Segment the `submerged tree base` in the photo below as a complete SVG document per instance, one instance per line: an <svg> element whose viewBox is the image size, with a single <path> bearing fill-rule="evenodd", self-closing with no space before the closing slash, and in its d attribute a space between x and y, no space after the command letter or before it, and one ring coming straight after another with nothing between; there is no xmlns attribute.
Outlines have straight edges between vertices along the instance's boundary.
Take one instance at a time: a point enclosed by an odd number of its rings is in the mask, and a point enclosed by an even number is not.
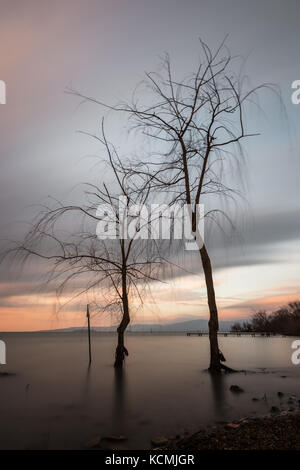
<svg viewBox="0 0 300 470"><path fill-rule="evenodd" d="M239 371L229 367L223 364L221 364L221 369L225 371L225 372L232 373L239 372Z"/></svg>
<svg viewBox="0 0 300 470"><path fill-rule="evenodd" d="M129 355L128 350L123 346L117 346L115 356L114 368L122 368L125 360L125 357Z"/></svg>
<svg viewBox="0 0 300 470"><path fill-rule="evenodd" d="M224 373L236 373L241 372L241 371L233 369L223 364L218 365L220 366L211 366L206 370L211 373L216 374L222 373L222 370L226 372Z"/></svg>

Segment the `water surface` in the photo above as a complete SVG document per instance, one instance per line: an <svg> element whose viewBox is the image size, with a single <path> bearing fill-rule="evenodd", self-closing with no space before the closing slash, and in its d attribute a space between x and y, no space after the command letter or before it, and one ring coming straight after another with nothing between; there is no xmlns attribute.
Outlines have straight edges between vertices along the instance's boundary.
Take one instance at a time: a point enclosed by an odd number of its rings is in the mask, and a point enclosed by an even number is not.
<svg viewBox="0 0 300 470"><path fill-rule="evenodd" d="M10 334L2 333L0 337L7 343L7 365L0 367L0 372L10 372L16 375L0 377L0 448L5 449L81 449L87 440L96 435L123 434L128 438L126 445L128 449L149 448L151 438L160 435L170 436L194 430L221 421L228 421L251 415L267 414L273 404L288 409L287 398L294 393L300 399L300 367L292 364L291 359L293 338L220 337L220 346L229 366L249 372L212 377L207 372L209 346L207 337L189 337L182 335L128 334L127 341L129 355L123 374L116 374L112 366L115 343L115 337L111 335L92 334L93 363L88 369L87 335L76 333ZM245 393L236 396L228 388L235 383L244 389ZM281 403L277 395L278 390L285 394ZM255 396L260 401L252 401Z"/></svg>

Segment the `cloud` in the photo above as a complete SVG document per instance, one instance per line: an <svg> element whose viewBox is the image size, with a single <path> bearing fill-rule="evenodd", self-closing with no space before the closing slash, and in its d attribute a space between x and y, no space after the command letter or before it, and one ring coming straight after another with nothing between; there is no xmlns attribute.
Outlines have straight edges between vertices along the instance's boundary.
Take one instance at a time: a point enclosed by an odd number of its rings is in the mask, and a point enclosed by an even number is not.
<svg viewBox="0 0 300 470"><path fill-rule="evenodd" d="M86 139L75 137L75 129L96 130L103 112L97 107L81 107L79 113L73 112L77 104L61 93L70 82L88 94L113 102L130 95L143 70L155 68L158 54L165 50L170 50L178 76L184 75L197 58L199 29L214 47L229 30L234 53L247 53L251 48L250 68L256 80L273 81L274 75L285 88L291 73L297 73L297 63L299 2L292 1L288 9L274 8L271 0L265 1L272 13L267 19L261 15L261 3L257 1L241 8L238 1L232 1L233 9L219 1L212 5L195 2L187 9L183 3L165 2L103 2L98 0L72 1L53 1L50 8L39 1L16 2L5 0L1 6L0 29L1 78L8 83L8 103L0 117L1 137L1 164L0 187L1 236L4 230L11 239L22 230L7 225L9 221L26 218L22 206L42 201L49 194L59 198L75 184L91 178L90 166L86 163L75 165L84 155L98 153L98 149ZM256 114L249 118L249 124L263 134L248 147L252 158L249 167L252 177L251 190L254 195L253 214L241 212L235 217L237 230L225 236L216 227L207 232L207 243L216 275L225 269L268 266L270 275L290 255L282 245L300 239L300 209L291 210L298 195L299 159L291 163L287 150L289 143L273 105L268 104L267 113L271 119L267 123L259 121ZM165 315L176 315L173 300L181 315L187 308L205 315L205 288L198 252L174 257L188 272L173 267L164 277L177 281L177 290L155 291L156 298ZM1 318L15 307L17 311L14 324L24 326L27 319L21 320L21 314L31 316L26 308L34 309L34 295L47 299L55 299L53 286L40 284L41 275L45 272L43 264L31 268L27 265L22 274L13 268L8 272L6 266L1 265L0 280ZM289 89L286 94L289 101L288 114L298 126L299 109L290 106ZM239 307L245 312L258 302L250 300ZM185 40L177 33L186 23ZM114 131L112 137L119 146L119 133ZM190 271L202 277L193 281ZM49 312L49 305L45 305L42 313ZM227 305L223 310L227 315L231 308ZM267 289L268 278L262 288ZM155 18L155 35L152 27ZM38 322L38 312L33 320ZM232 295L229 288L228 298Z"/></svg>
<svg viewBox="0 0 300 470"><path fill-rule="evenodd" d="M221 314L238 318L248 318L254 313L259 310L265 310L271 312L291 302L300 300L300 279L298 280L293 280L287 281L280 285L274 286L268 290L272 292L263 296L261 292L252 292L252 299L242 302L237 302L233 304L230 304L221 308Z"/></svg>

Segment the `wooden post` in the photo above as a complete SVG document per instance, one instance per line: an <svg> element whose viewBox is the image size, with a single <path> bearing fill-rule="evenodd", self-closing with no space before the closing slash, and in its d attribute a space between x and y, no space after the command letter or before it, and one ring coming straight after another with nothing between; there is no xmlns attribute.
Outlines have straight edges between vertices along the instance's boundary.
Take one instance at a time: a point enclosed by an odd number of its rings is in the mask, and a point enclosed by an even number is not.
<svg viewBox="0 0 300 470"><path fill-rule="evenodd" d="M92 357L91 354L91 346L90 329L90 319L89 306L87 303L87 311L88 327L88 334L89 350L89 364L91 364Z"/></svg>

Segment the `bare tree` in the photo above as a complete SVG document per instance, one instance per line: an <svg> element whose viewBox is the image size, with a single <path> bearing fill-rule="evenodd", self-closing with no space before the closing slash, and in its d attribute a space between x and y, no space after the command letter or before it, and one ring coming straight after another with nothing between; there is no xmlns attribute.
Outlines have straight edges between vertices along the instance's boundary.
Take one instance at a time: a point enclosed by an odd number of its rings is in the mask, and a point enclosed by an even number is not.
<svg viewBox="0 0 300 470"><path fill-rule="evenodd" d="M243 153L242 143L246 138L256 135L246 131L244 119L246 103L252 101L257 91L270 85L263 85L245 90L246 79L241 74L232 72L233 58L224 43L214 52L201 40L202 59L194 73L179 81L174 76L168 55L165 56L160 73L146 73L146 77L141 86L141 94L136 92L131 103L121 103L115 106L111 106L72 90L68 90L73 94L119 112L126 112L129 116L132 129L142 133L148 140L151 151L136 160L132 167L133 173L144 179L144 188L150 183L155 190L163 192L168 198L170 204L180 201L191 206L192 231L196 234L198 206L203 200L204 196L234 196L234 189L227 184L226 167L238 162ZM210 371L218 372L222 369L230 370L222 363L225 359L219 349L218 340L218 311L216 301L211 260L205 242L199 249L205 278L209 311ZM213 216L218 210L216 205L206 215Z"/></svg>
<svg viewBox="0 0 300 470"><path fill-rule="evenodd" d="M239 331L250 331L262 333L268 333L299 336L300 330L300 301L294 301L285 306L282 307L269 314L265 310L260 310L253 314L249 322L245 322L240 326Z"/></svg>
<svg viewBox="0 0 300 470"><path fill-rule="evenodd" d="M121 317L117 332L118 337L114 365L118 368L122 367L125 357L129 354L124 341L124 333L130 321L130 300L136 295L142 303L142 290L150 281L157 280L154 276L156 268L160 265L160 259L154 243L148 243L138 237L143 227L147 230L148 221L142 218L138 211L130 215L130 206L138 207L146 203L150 189L142 190L137 178L132 176L126 170L114 146L107 140L102 122L102 133L100 137L93 135L104 147L106 154L107 172L112 174L111 183L104 182L100 185L88 184L85 193L86 203L81 205L65 205L57 203L55 207L44 206L36 218L23 242L16 245L9 251L24 262L33 257L41 258L50 264L48 281L58 281L57 295L61 295L72 281L77 281L81 288L72 299L90 291L101 291L106 304L100 308L108 311L121 313ZM131 238L124 231L124 221L127 216L127 223L133 225ZM72 234L64 235L72 223ZM110 226L109 233L103 230ZM79 223L74 228L74 220Z"/></svg>

